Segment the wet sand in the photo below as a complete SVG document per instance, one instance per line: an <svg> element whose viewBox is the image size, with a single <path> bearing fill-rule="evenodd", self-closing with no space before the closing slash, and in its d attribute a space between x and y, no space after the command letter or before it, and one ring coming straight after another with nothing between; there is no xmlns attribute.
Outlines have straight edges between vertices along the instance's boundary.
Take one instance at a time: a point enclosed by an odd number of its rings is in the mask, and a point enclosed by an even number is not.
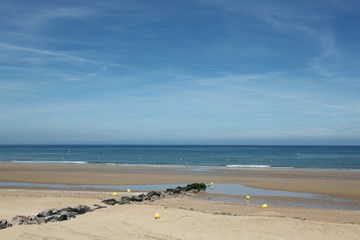
<svg viewBox="0 0 360 240"><path fill-rule="evenodd" d="M356 200L360 200L360 172L311 171L285 170L239 170L235 169L221 170L197 171L197 168L144 168L112 166L66 165L48 165L26 164L0 164L0 182L14 182L33 183L56 184L81 185L129 185L152 184L187 184L195 182L213 183L228 183L241 184L252 187L264 189L288 191L304 193L325 194L333 197Z"/></svg>

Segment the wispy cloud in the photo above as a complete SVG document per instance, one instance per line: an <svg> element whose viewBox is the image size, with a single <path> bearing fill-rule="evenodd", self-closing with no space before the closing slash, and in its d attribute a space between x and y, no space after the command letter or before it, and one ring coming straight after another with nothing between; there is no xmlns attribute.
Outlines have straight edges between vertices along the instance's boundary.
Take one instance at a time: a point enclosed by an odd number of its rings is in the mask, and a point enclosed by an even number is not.
<svg viewBox="0 0 360 240"><path fill-rule="evenodd" d="M277 82L285 81L282 79L288 79L287 75L282 73L271 73L265 74L256 74L234 75L230 75L217 78L209 78L198 80L199 83L207 85L217 85L218 89L222 89L226 88L232 90L236 89L274 98L286 100L291 100L307 104L314 106L318 106L325 109L329 109L349 113L360 113L360 107L357 103L345 105L332 104L311 99L310 95L311 95L314 90L317 95L316 89L309 91L309 89L304 89L305 92L303 93L296 91L291 90L291 88L279 90L277 92L276 88L270 88L270 90L265 90L270 87L267 85L262 85L263 82L270 81L274 84L276 78ZM305 82L300 79L294 79L294 77L291 77L294 82ZM259 86L256 88L250 86ZM295 85L293 89L296 89Z"/></svg>
<svg viewBox="0 0 360 240"><path fill-rule="evenodd" d="M11 24L18 27L27 29L27 31L32 30L38 30L50 21L62 18L65 19L84 19L97 14L97 10L93 8L82 7L66 8L54 6L49 6L37 7L29 6L28 8L32 9L31 11L21 12L17 12L16 18L9 20Z"/></svg>
<svg viewBox="0 0 360 240"><path fill-rule="evenodd" d="M48 55L57 57L61 57L63 60L70 61L74 61L82 63L90 63L108 66L123 68L135 70L141 70L138 68L134 67L117 63L106 62L104 61L99 61L91 59L84 58L61 52L58 52L40 49L35 48L31 48L20 46L9 44L2 42L0 42L0 48L2 48L6 50L15 50L29 52L37 54Z"/></svg>

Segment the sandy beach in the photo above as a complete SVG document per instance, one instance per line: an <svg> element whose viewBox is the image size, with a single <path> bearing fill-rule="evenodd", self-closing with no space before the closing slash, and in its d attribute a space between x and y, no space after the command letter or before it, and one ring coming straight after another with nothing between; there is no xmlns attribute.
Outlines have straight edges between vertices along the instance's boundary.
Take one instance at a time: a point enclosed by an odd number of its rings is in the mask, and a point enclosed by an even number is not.
<svg viewBox="0 0 360 240"><path fill-rule="evenodd" d="M360 239L360 211L272 206L264 210L257 204L224 203L198 198L194 195L143 203L132 203L128 205L116 205L90 212L67 221L37 225L17 225L0 231L0 239L241 239L355 239ZM0 182L17 182L63 184L76 185L86 184L90 185L137 184L186 184L194 182L236 183L264 189L282 190L309 193L318 193L345 199L360 200L360 173L354 172L259 170L215 170L198 172L190 169L139 168L129 167L101 166L37 165L31 164L0 164ZM71 190L45 188L41 189L3 186L0 190L0 218L9 220L16 215L32 215L48 208L59 208L84 204L90 206L101 204L101 200L111 198L112 191L101 189ZM156 221L152 216L158 211L162 217ZM122 192L117 198L139 193L128 193Z"/></svg>

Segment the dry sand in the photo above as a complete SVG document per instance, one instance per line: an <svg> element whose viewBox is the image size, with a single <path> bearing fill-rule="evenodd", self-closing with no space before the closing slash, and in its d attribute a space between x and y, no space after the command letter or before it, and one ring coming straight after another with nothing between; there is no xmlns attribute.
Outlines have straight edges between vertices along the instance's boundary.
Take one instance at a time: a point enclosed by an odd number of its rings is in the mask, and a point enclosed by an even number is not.
<svg viewBox="0 0 360 240"><path fill-rule="evenodd" d="M277 240L322 239L360 239L360 211L313 209L269 206L266 210L256 205L222 203L196 199L186 196L173 199L166 199L150 203L112 206L79 216L68 221L38 225L16 226L0 230L0 239L8 240L13 239L148 239L271 239ZM230 171L196 172L180 169L158 169L88 166L0 164L0 181L15 182L70 184L149 184L208 182L239 183L267 189L290 190L302 192L321 193L352 199L360 200L359 173L325 172L229 170ZM16 215L28 215L35 214L47 208L59 208L84 204L88 205L99 204L102 199L111 198L111 192L64 191L60 190L0 189L0 219L10 219ZM153 218L155 211L162 215L158 221Z"/></svg>

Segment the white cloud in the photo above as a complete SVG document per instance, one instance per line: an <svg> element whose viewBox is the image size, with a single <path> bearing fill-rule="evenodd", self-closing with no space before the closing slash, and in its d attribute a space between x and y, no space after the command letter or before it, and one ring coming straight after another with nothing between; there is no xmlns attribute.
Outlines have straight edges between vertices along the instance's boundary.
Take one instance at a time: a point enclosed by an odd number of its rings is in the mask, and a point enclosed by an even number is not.
<svg viewBox="0 0 360 240"><path fill-rule="evenodd" d="M134 67L122 64L116 63L107 62L103 61L99 61L76 56L69 54L61 52L57 52L53 51L26 47L14 45L6 43L0 42L0 48L2 48L6 50L15 50L34 53L36 54L47 55L58 57L61 57L63 60L68 61L73 61L83 63L85 62L90 63L108 66L123 68L127 69L140 70L139 68Z"/></svg>

